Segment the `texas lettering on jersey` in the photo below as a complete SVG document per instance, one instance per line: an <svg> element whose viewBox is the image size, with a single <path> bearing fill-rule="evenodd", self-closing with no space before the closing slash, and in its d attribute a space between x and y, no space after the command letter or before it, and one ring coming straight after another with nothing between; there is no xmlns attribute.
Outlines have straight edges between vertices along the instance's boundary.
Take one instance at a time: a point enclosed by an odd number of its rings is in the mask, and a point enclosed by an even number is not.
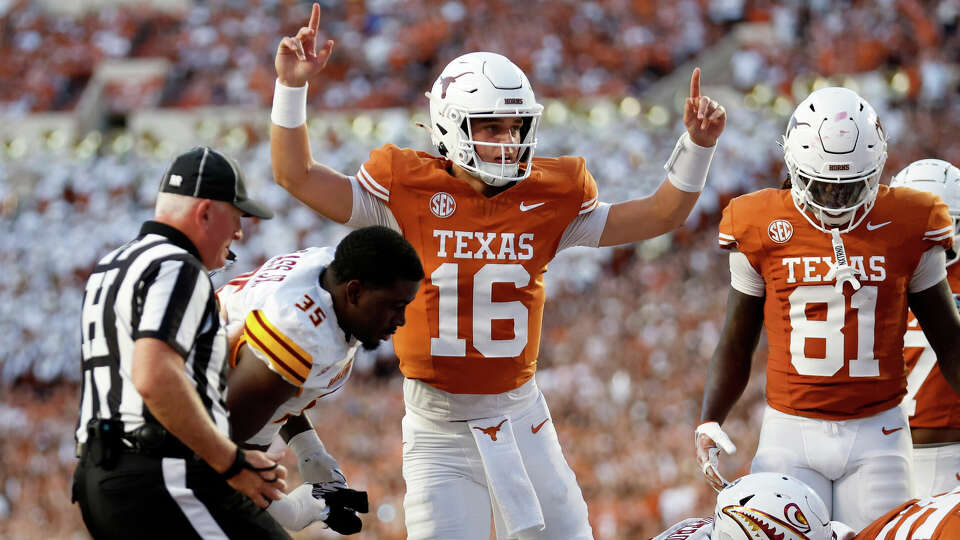
<svg viewBox="0 0 960 540"><path fill-rule="evenodd" d="M333 259L334 250L330 248L310 248L272 258L255 271L236 277L218 291L218 298L226 311L228 321L243 321L244 329L238 346L246 344L260 361L289 383L299 388L298 394L282 404L271 416L271 421L247 442L255 444L270 444L285 420L313 406L318 399L341 388L349 377L359 342L355 339L348 340L337 322L330 295L319 284L320 273Z"/></svg>
<svg viewBox="0 0 960 540"><path fill-rule="evenodd" d="M450 161L424 153L387 145L373 151L356 176L359 185L388 205L401 230L420 255L426 275L416 299L407 308L406 323L393 338L403 374L452 393L501 393L518 387L531 378L536 368L545 295L543 277L549 261L556 255L563 232L574 219L597 208L597 187L582 158L533 158L530 177L489 199L449 173Z"/></svg>
<svg viewBox="0 0 960 540"><path fill-rule="evenodd" d="M960 398L945 379L937 364L937 358L912 312L910 311L904 341L904 357L909 373L907 379L907 393L901 405L908 416L911 428L947 428L960 429ZM960 292L960 264L953 264L947 268L949 284L955 296Z"/></svg>
<svg viewBox="0 0 960 540"><path fill-rule="evenodd" d="M876 202L869 216L872 223L888 223L872 230L862 225L842 236L849 263L862 287L856 291L847 284L842 293L835 290L833 273L834 253L830 235L811 226L795 207L789 190L766 189L734 199L725 209L719 229L719 241L722 248L740 250L763 279L765 290L764 319L769 341L766 395L771 407L789 414L835 420L866 417L897 405L906 391L902 352L907 308L907 288L924 252L937 245L948 248L952 241L952 223L944 203L932 195L907 188L880 187Z"/></svg>

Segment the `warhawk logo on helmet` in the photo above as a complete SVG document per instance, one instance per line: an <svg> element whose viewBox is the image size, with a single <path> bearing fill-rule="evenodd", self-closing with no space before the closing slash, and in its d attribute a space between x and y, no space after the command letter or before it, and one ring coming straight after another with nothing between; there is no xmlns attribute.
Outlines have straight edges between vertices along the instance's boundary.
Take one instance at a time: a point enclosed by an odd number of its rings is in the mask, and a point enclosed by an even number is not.
<svg viewBox="0 0 960 540"><path fill-rule="evenodd" d="M718 494L715 510L715 525L713 537L734 540L831 540L833 536L827 507L812 489L795 478L778 473L754 473L735 480Z"/></svg>

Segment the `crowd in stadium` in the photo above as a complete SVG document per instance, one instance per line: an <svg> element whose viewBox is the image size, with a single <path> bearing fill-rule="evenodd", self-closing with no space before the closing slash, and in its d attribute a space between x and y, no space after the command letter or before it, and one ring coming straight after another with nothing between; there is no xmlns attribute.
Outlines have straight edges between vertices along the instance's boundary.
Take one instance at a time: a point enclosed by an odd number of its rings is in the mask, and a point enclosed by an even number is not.
<svg viewBox="0 0 960 540"><path fill-rule="evenodd" d="M788 94L794 77L813 72L828 76L900 67L914 80L944 77L944 66L960 53L960 38L956 31L960 9L953 0L919 0L774 3L764 0L542 2L538 5L511 2L439 1L396 2L386 0L363 2L321 2L325 11L323 31L339 42L323 85L313 91L313 105L336 108L408 106L417 103L442 63L466 50L504 51L531 76L541 97L635 94L726 35L735 23L768 22L773 30L769 40L742 47L737 74L740 85L764 82ZM270 105L273 87L273 54L278 36L295 33L309 11L309 3L259 0L198 2L181 11L119 6L90 11L78 17L48 13L40 2L19 1L7 4L1 52L7 60L0 69L0 77L7 82L0 91L1 108L16 112L72 109L99 62L110 59L165 58L174 64L169 80L129 97L126 106ZM946 96L942 83L923 87L923 99L935 102ZM39 54L48 61L35 62Z"/></svg>
<svg viewBox="0 0 960 540"><path fill-rule="evenodd" d="M798 80L813 84L812 75L859 77L860 91L876 108L891 140L884 181L912 160L934 156L960 164L960 146L948 144L960 123L956 73L948 67L960 59L960 3L952 0L919 0L776 3L756 0L550 2L549 7L513 2L371 0L364 2L324 2L324 31L338 40L326 83L311 91L311 110L395 107L425 108L422 96L442 64L463 51L491 49L504 52L525 69L542 98L620 97L637 93L726 36L741 22L770 22L775 41L740 44L730 67L738 97L762 83L796 102ZM714 245L719 212L730 197L756 188L778 186L784 176L777 140L786 122L770 108L727 103L729 121L712 166L707 189L687 227L668 239L603 251L571 249L551 265L538 383L548 397L566 456L577 473L598 539L649 537L683 516L709 513L713 494L696 470L692 444L705 373L720 328L728 284L727 259ZM83 538L79 511L69 503L79 374L77 325L84 281L97 255L126 240L151 211L153 196L168 159L104 152L79 160L65 151L36 148L20 159L0 159L0 298L0 323L7 344L0 360L0 536L15 538ZM269 1L196 3L184 13L115 6L72 17L44 11L38 2L8 2L0 16L0 114L13 119L31 112L72 110L99 62L109 59L164 57L174 65L168 80L126 98L124 108L251 104L267 109L274 89L273 55L279 36L296 32L310 3ZM403 481L400 475L400 381L392 356L382 348L338 395L315 409L320 435L356 485L368 489L373 509L364 524L376 538L402 538ZM657 128L617 114L599 127L582 114L571 114L564 122L544 122L538 155L582 154L599 182L601 200L616 201L650 192L663 178L662 164L672 148L680 125ZM272 254L309 245L332 245L347 229L317 217L270 181L269 146L262 137L236 154L253 193L277 210L277 219L252 225L238 249L239 261L217 278L251 269ZM742 450L723 464L732 477L747 471L762 402L758 361L748 394L724 427ZM346 131L313 141L341 171L355 170L375 145ZM425 136L410 126L394 143L429 149ZM905 87L888 84L895 71L906 75Z"/></svg>

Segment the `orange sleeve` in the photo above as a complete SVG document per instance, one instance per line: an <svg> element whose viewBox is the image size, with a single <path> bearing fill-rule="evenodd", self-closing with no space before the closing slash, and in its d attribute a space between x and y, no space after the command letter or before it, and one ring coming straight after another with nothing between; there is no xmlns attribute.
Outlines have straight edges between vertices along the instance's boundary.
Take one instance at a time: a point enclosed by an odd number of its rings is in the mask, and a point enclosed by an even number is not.
<svg viewBox="0 0 960 540"><path fill-rule="evenodd" d="M370 157L360 168L356 177L359 183L366 191L387 203L390 201L390 193L394 171L394 157L399 149L391 143L370 151Z"/></svg>
<svg viewBox="0 0 960 540"><path fill-rule="evenodd" d="M596 208L599 202L598 197L598 187L595 179L586 167L585 161L582 157L577 159L578 170L577 173L581 180L581 185L583 186L581 200L580 210L578 215L582 215L590 212Z"/></svg>
<svg viewBox="0 0 960 540"><path fill-rule="evenodd" d="M765 217L769 218L769 206L776 203L771 196L775 193L764 189L763 191L737 197L730 201L723 211L720 224L718 228L718 243L721 248L729 250L737 250L744 254L757 272L762 274L761 270L764 253L763 243L757 232L766 230L766 225L761 225Z"/></svg>
<svg viewBox="0 0 960 540"><path fill-rule="evenodd" d="M719 246L724 249L736 249L737 245L737 240L734 231L732 201L722 210L722 216L718 231L718 238Z"/></svg>
<svg viewBox="0 0 960 540"><path fill-rule="evenodd" d="M931 242L935 245L941 245L946 251L952 247L954 235L954 228L953 219L950 217L947 205L941 199L937 198L930 212L923 235L925 241Z"/></svg>

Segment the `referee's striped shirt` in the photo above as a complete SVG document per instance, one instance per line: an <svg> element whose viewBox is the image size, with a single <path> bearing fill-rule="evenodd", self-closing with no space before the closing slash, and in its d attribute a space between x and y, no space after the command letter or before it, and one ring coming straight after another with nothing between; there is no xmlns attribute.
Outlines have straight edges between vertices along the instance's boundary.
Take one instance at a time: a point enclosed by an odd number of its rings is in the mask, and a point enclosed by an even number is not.
<svg viewBox="0 0 960 540"><path fill-rule="evenodd" d="M83 386L76 438L79 444L86 443L88 422L93 418L121 420L127 433L149 422L156 422L131 381L134 341L140 338L156 338L168 344L185 359L185 374L194 384L206 410L222 433L229 433L224 397L226 384L227 338L219 318L219 312L214 290L196 248L185 234L170 226L149 220L143 224L138 238L113 251L98 262L87 282L83 300L81 345Z"/></svg>

